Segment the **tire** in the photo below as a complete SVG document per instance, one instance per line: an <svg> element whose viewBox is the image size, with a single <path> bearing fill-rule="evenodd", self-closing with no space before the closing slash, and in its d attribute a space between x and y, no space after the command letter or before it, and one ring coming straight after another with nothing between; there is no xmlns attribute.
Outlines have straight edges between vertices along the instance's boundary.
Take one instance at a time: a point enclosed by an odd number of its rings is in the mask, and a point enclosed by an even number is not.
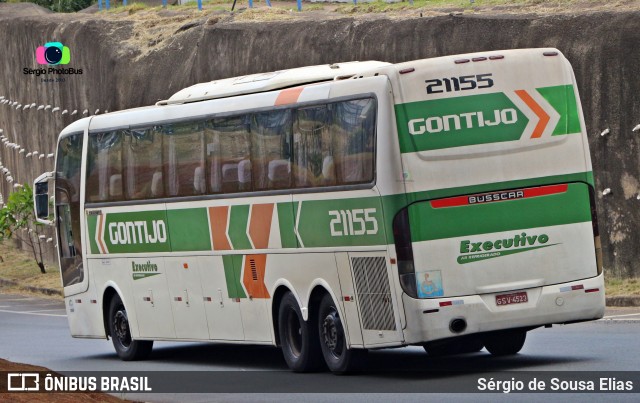
<svg viewBox="0 0 640 403"><path fill-rule="evenodd" d="M484 348L484 345L481 339L472 338L463 340L456 339L443 342L435 342L424 345L424 349L430 356L439 357L453 355L473 353L478 352Z"/></svg>
<svg viewBox="0 0 640 403"><path fill-rule="evenodd" d="M278 327L281 346L284 358L290 369L296 372L309 372L316 371L322 368L322 358L318 338L318 332L315 326L315 321L310 318L306 321L303 320L302 314L296 299L289 291L281 300L278 312Z"/></svg>
<svg viewBox="0 0 640 403"><path fill-rule="evenodd" d="M526 330L509 330L492 333L484 337L484 343L487 350L494 356L504 356L517 354L522 348L526 339Z"/></svg>
<svg viewBox="0 0 640 403"><path fill-rule="evenodd" d="M318 327L319 331L320 345L325 362L330 370L336 374L343 374L361 369L366 356L367 351L363 349L348 349L344 329L333 299L327 294L323 298L320 304L318 319Z"/></svg>
<svg viewBox="0 0 640 403"><path fill-rule="evenodd" d="M109 332L115 349L117 354L122 360L127 361L144 360L150 355L153 345L153 341L149 341L133 340L131 334L126 310L122 301L118 295L114 295L110 302L108 322L109 326Z"/></svg>

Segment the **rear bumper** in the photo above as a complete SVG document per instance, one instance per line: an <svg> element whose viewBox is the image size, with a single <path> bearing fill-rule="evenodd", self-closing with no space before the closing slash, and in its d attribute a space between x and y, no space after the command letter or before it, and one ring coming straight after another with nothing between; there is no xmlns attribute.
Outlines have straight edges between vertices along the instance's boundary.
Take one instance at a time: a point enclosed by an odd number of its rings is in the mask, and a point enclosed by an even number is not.
<svg viewBox="0 0 640 403"><path fill-rule="evenodd" d="M460 297L414 300L403 293L403 299L407 322L405 333L405 343L412 344L459 336L491 331L568 322L594 320L603 317L605 306L605 295L603 275L592 278L566 283L522 290L527 292L529 302L500 306L496 305L496 295L511 293L505 292ZM455 319L464 319L467 324L466 329L458 334L450 331L450 322ZM451 305L440 306L441 302L451 302ZM586 292L595 289L599 291Z"/></svg>

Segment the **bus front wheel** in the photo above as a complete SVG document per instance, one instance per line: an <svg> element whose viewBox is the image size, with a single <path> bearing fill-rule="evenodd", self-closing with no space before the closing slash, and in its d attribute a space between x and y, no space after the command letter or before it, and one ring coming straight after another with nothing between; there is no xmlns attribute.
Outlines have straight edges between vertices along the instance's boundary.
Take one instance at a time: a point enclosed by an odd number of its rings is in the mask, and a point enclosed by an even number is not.
<svg viewBox="0 0 640 403"><path fill-rule="evenodd" d="M318 322L321 349L326 363L330 370L337 374L342 374L359 369L365 358L367 351L362 349L348 349L347 344L346 337L340 316L333 300L330 295L326 294L323 298L320 304Z"/></svg>
<svg viewBox="0 0 640 403"><path fill-rule="evenodd" d="M284 358L290 369L297 372L308 372L320 369L322 362L322 358L319 345L317 329L314 328L315 322L310 319L306 321L303 319L301 311L297 301L293 294L289 292L282 298L279 308L278 315L278 327L281 346Z"/></svg>
<svg viewBox="0 0 640 403"><path fill-rule="evenodd" d="M154 341L147 341L133 340L131 334L126 310L122 301L118 295L114 295L110 303L109 316L109 330L112 341L117 354L122 360L127 361L141 360L145 359L150 355Z"/></svg>
<svg viewBox="0 0 640 403"><path fill-rule="evenodd" d="M513 355L518 353L522 348L526 339L526 331L524 330L514 329L516 330L508 330L491 333L485 336L483 341L486 349L493 355L498 356Z"/></svg>

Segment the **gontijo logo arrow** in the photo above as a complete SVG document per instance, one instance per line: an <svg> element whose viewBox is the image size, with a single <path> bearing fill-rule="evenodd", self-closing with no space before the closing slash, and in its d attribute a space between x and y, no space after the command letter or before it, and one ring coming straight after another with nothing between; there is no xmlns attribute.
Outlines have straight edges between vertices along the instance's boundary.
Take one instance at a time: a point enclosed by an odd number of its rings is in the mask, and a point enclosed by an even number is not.
<svg viewBox="0 0 640 403"><path fill-rule="evenodd" d="M550 116L545 111L533 98L526 90L516 90L515 92L518 96L535 114L539 119L532 133L530 138L540 138L542 135L550 120Z"/></svg>

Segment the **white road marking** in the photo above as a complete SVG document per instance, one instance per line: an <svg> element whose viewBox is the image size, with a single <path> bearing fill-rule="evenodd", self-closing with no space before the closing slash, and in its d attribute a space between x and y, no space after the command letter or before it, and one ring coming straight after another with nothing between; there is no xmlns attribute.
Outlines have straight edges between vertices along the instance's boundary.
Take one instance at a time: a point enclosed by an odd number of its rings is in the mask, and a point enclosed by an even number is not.
<svg viewBox="0 0 640 403"><path fill-rule="evenodd" d="M56 309L35 310L25 311L23 312L32 313L40 312L55 311L65 311L65 308L58 308Z"/></svg>
<svg viewBox="0 0 640 403"><path fill-rule="evenodd" d="M608 319L621 317L636 316L640 316L640 312L636 313L628 314L616 315L612 315L603 317L602 319Z"/></svg>
<svg viewBox="0 0 640 403"><path fill-rule="evenodd" d="M611 322L615 321L622 322L640 322L640 319L606 319L605 321Z"/></svg>
<svg viewBox="0 0 640 403"><path fill-rule="evenodd" d="M25 312L21 312L9 310L0 310L0 312L9 313L19 314L30 315L45 316L62 317L66 317L66 313L65 315L49 314L43 313Z"/></svg>
<svg viewBox="0 0 640 403"><path fill-rule="evenodd" d="M27 297L25 298L1 298L0 296L0 301L4 301L2 302L9 301L20 301L33 300L35 299Z"/></svg>

